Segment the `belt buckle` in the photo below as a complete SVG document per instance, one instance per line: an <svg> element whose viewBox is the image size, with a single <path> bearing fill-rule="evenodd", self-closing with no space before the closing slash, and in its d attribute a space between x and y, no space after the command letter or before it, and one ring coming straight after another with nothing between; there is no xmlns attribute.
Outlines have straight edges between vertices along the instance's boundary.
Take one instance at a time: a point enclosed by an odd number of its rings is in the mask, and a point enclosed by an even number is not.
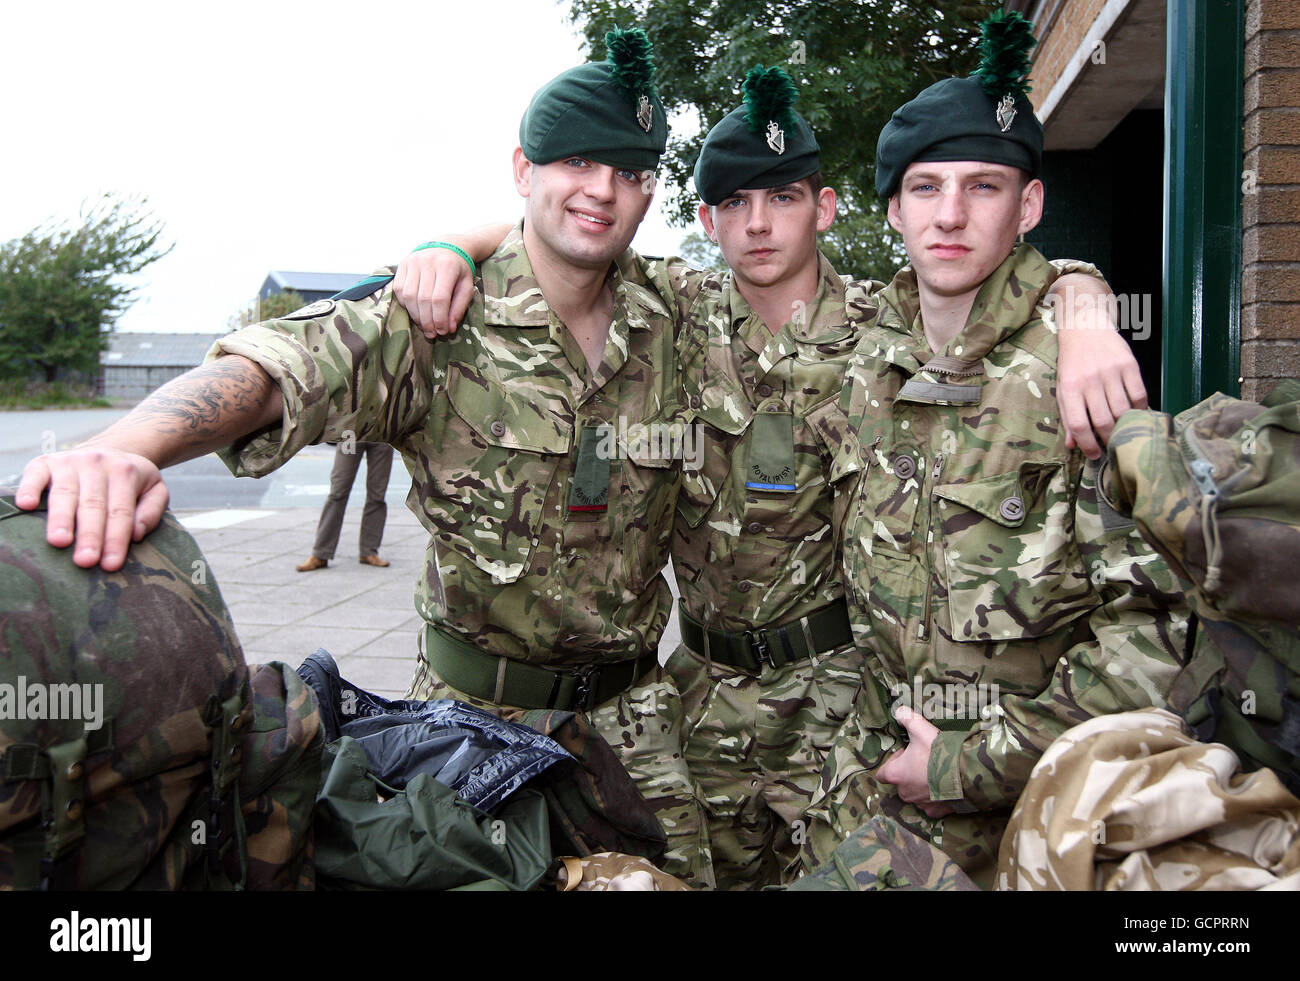
<svg viewBox="0 0 1300 981"><path fill-rule="evenodd" d="M751 650L755 652L758 665L761 670L762 662L766 661L774 670L777 666L762 631L746 630L745 635Z"/></svg>
<svg viewBox="0 0 1300 981"><path fill-rule="evenodd" d="M575 673L578 680L574 693L574 706L584 713L590 712L595 695L596 687L593 675L598 674L599 669L594 666L590 666L579 670Z"/></svg>

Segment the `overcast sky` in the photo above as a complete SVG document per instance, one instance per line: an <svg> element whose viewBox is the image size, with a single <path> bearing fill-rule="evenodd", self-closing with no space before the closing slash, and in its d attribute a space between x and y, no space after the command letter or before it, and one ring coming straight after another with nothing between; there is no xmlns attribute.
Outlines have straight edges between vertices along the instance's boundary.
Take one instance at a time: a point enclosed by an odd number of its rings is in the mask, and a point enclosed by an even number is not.
<svg viewBox="0 0 1300 981"><path fill-rule="evenodd" d="M86 2L4 0L0 90L5 91L4 148L0 158L0 241L18 237L48 219L74 218L82 202L106 191L145 195L176 249L141 276L142 297L119 322L119 330L218 332L256 293L270 269L364 274L399 259L420 241L487 221L515 221L523 211L509 172L520 118L532 93L556 74L583 61L578 33L567 21L568 5L550 0L372 0L366 4L325 0L231 0L218 4L121 0ZM666 227L656 201L633 245L651 255L676 251L684 231Z"/></svg>

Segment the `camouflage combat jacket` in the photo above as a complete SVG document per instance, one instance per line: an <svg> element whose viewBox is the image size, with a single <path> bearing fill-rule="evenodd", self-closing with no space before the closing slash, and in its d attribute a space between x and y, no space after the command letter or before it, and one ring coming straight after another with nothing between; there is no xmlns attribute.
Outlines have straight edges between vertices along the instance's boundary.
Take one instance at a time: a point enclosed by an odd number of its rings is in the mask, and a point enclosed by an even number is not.
<svg viewBox="0 0 1300 981"><path fill-rule="evenodd" d="M774 335L743 298L730 273L706 273L683 321L679 341L686 422L691 425L697 456L686 461L671 550L683 609L697 621L731 632L795 621L844 595L835 549L832 491L825 476L844 436L839 398L849 357L875 308L871 296L882 284L843 280L819 253L819 289L811 311L801 310Z"/></svg>
<svg viewBox="0 0 1300 981"><path fill-rule="evenodd" d="M285 406L282 426L228 448L221 455L237 476L269 474L305 445L345 437L389 443L400 451L413 478L408 504L431 536L416 593L417 608L426 621L495 654L556 668L635 658L656 648L673 602L664 576L680 472L669 438L643 438L673 424L678 408L671 314L644 281L637 255L625 252L609 275L615 306L602 361L592 375L577 341L547 307L523 247L522 226L517 226L480 270L472 305L455 337L427 341L385 285L363 299L322 301L281 320L251 326L219 340L208 357L239 353L259 363L279 385Z"/></svg>
<svg viewBox="0 0 1300 981"><path fill-rule="evenodd" d="M881 295L878 322L867 329L851 361L843 397L848 417L846 439L829 473L843 511L844 571L856 639L878 684L865 686L857 710L865 727L900 732L886 710L900 701L940 726L929 757L930 796L964 811L1004 808L1013 804L1041 753L1061 732L1095 715L1164 704L1184 647L1181 596L1165 563L1144 543L1130 522L1119 527L1099 513L1094 469L1077 450L1067 450L1055 395L1057 344L1045 293L1060 271L1023 244L985 281L963 330L938 355L931 352L923 332L915 272L904 268Z"/></svg>

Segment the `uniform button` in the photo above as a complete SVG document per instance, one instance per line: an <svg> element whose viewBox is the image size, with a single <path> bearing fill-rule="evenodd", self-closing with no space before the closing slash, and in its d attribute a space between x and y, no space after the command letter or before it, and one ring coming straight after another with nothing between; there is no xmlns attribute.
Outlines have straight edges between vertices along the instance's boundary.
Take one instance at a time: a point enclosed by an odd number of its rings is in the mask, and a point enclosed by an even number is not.
<svg viewBox="0 0 1300 981"><path fill-rule="evenodd" d="M765 383L762 383L757 388L757 393L760 398L768 398L773 394L773 390L771 386Z"/></svg>
<svg viewBox="0 0 1300 981"><path fill-rule="evenodd" d="M84 768L82 762L73 762L67 767L66 774L67 779L74 782L81 780L84 773Z"/></svg>
<svg viewBox="0 0 1300 981"><path fill-rule="evenodd" d="M763 530L763 526L761 522L755 521L748 524L748 531L753 534L760 534Z"/></svg>
<svg viewBox="0 0 1300 981"><path fill-rule="evenodd" d="M1024 517L1024 505L1022 500L1017 496L1010 496L1002 501L1000 505L999 511L1002 517L1010 521L1017 521Z"/></svg>
<svg viewBox="0 0 1300 981"><path fill-rule="evenodd" d="M895 472L898 477L904 480L912 479L916 472L916 463L912 457L904 454L900 454L894 458L892 465Z"/></svg>
<svg viewBox="0 0 1300 981"><path fill-rule="evenodd" d="M745 593L751 590L751 584L746 581L739 583L738 588L738 592Z"/></svg>
<svg viewBox="0 0 1300 981"><path fill-rule="evenodd" d="M73 799L66 805L66 814L68 819L75 822L80 820L83 814L83 808L81 800L77 799Z"/></svg>
<svg viewBox="0 0 1300 981"><path fill-rule="evenodd" d="M496 420L491 423L490 430L493 435L499 438L505 436L506 428L502 421Z"/></svg>
<svg viewBox="0 0 1300 981"><path fill-rule="evenodd" d="M698 395L691 395L689 401L690 407L696 409L702 408L702 398Z"/></svg>

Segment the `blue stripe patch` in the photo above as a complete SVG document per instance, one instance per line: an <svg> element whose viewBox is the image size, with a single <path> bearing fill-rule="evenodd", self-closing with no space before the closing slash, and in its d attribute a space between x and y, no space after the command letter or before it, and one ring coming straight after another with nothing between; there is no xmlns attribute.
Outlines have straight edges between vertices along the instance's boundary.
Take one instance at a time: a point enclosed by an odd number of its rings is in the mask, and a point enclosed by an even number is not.
<svg viewBox="0 0 1300 981"><path fill-rule="evenodd" d="M747 482L745 486L749 489L789 491L794 491L797 489L795 484L774 484Z"/></svg>

